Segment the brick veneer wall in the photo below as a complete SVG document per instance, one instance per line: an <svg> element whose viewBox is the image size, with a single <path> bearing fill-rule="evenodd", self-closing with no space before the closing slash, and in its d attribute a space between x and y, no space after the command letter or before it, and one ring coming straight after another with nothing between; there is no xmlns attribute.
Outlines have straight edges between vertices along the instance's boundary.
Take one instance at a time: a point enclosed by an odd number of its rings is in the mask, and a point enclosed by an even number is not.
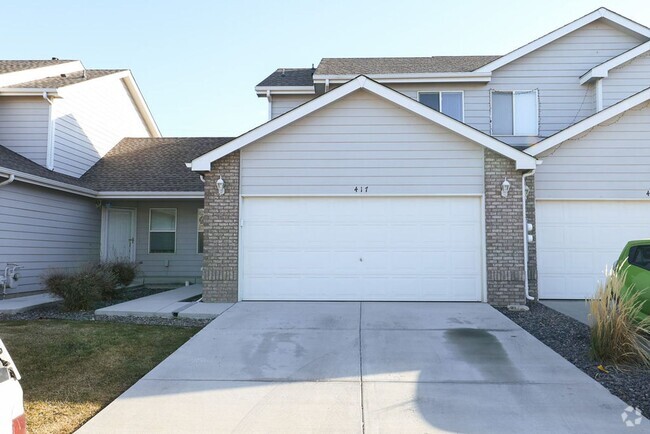
<svg viewBox="0 0 650 434"><path fill-rule="evenodd" d="M236 302L238 298L238 273L239 211L240 152L236 151L212 163L210 172L205 174L204 225L203 284L203 301L208 302ZM225 194L219 196L216 183L220 176L224 180Z"/></svg>
<svg viewBox="0 0 650 434"><path fill-rule="evenodd" d="M484 158L486 254L487 289L488 303L502 307L509 304L525 304L524 283L524 256L523 225L521 186L521 173L516 170L514 162L490 150L485 149ZM507 198L501 197L501 186L506 177L511 185ZM527 184L533 184L529 178Z"/></svg>
<svg viewBox="0 0 650 434"><path fill-rule="evenodd" d="M527 177L526 184L529 188L529 192L527 198L527 222L533 224L533 241L529 243L528 250L529 258L528 262L529 290L529 294L537 299L538 291L537 264L537 256L536 245L537 241L536 230L535 199L535 175Z"/></svg>

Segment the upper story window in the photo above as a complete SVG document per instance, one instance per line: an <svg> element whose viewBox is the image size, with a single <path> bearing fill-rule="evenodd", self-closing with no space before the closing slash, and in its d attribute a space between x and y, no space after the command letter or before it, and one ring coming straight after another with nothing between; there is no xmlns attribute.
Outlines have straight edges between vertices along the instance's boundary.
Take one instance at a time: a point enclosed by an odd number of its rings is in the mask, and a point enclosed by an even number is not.
<svg viewBox="0 0 650 434"><path fill-rule="evenodd" d="M418 92L418 98L419 102L433 109L462 122L463 120L463 92L459 91L444 91L442 92Z"/></svg>
<svg viewBox="0 0 650 434"><path fill-rule="evenodd" d="M492 135L499 136L534 136L538 135L538 102L537 91L534 90L530 91L492 91L491 96L491 121Z"/></svg>

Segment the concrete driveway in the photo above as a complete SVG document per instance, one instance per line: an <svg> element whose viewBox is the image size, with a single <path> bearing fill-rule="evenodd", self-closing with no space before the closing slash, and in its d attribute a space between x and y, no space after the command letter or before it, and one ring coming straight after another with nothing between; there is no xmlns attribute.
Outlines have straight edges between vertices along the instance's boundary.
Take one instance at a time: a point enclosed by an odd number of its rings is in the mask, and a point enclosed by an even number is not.
<svg viewBox="0 0 650 434"><path fill-rule="evenodd" d="M80 433L155 432L299 432L463 432L470 433L573 432L629 432L620 416L627 405L487 304L469 303L245 302L234 305L80 429ZM647 432L650 423L645 419L633 432Z"/></svg>

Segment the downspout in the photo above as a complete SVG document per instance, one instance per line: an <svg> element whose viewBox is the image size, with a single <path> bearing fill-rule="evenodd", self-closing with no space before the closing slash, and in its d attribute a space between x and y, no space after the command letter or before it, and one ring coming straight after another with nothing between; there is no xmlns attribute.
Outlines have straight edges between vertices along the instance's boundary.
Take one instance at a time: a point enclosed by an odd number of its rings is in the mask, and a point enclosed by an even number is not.
<svg viewBox="0 0 650 434"><path fill-rule="evenodd" d="M7 180L0 182L0 187L11 184L15 179L15 175L14 174L10 174Z"/></svg>
<svg viewBox="0 0 650 434"><path fill-rule="evenodd" d="M603 87L602 78L600 78L596 81L595 85L596 95L596 112L599 112L603 110Z"/></svg>
<svg viewBox="0 0 650 434"><path fill-rule="evenodd" d="M528 227L526 207L527 207L526 188L526 178L533 175L536 171L534 169L530 171L522 174L522 197L523 219L523 228L524 250L524 282L525 296L527 300L534 300L534 297L530 296L529 291L528 264L529 256L528 248L529 246L528 235Z"/></svg>
<svg viewBox="0 0 650 434"><path fill-rule="evenodd" d="M54 170L54 126L53 115L54 117L53 108L53 102L48 95L47 91L44 91L42 95L43 99L45 99L49 105L48 110L48 136L47 140L46 161L46 168L50 170Z"/></svg>

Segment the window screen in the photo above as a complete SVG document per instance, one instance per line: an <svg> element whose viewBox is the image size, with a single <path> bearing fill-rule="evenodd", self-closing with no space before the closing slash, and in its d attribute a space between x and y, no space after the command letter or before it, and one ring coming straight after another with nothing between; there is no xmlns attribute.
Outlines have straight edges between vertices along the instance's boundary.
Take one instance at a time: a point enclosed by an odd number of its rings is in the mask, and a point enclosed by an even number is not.
<svg viewBox="0 0 650 434"><path fill-rule="evenodd" d="M170 208L151 208L150 215L149 253L175 253L176 243L176 222L177 214L176 209Z"/></svg>

